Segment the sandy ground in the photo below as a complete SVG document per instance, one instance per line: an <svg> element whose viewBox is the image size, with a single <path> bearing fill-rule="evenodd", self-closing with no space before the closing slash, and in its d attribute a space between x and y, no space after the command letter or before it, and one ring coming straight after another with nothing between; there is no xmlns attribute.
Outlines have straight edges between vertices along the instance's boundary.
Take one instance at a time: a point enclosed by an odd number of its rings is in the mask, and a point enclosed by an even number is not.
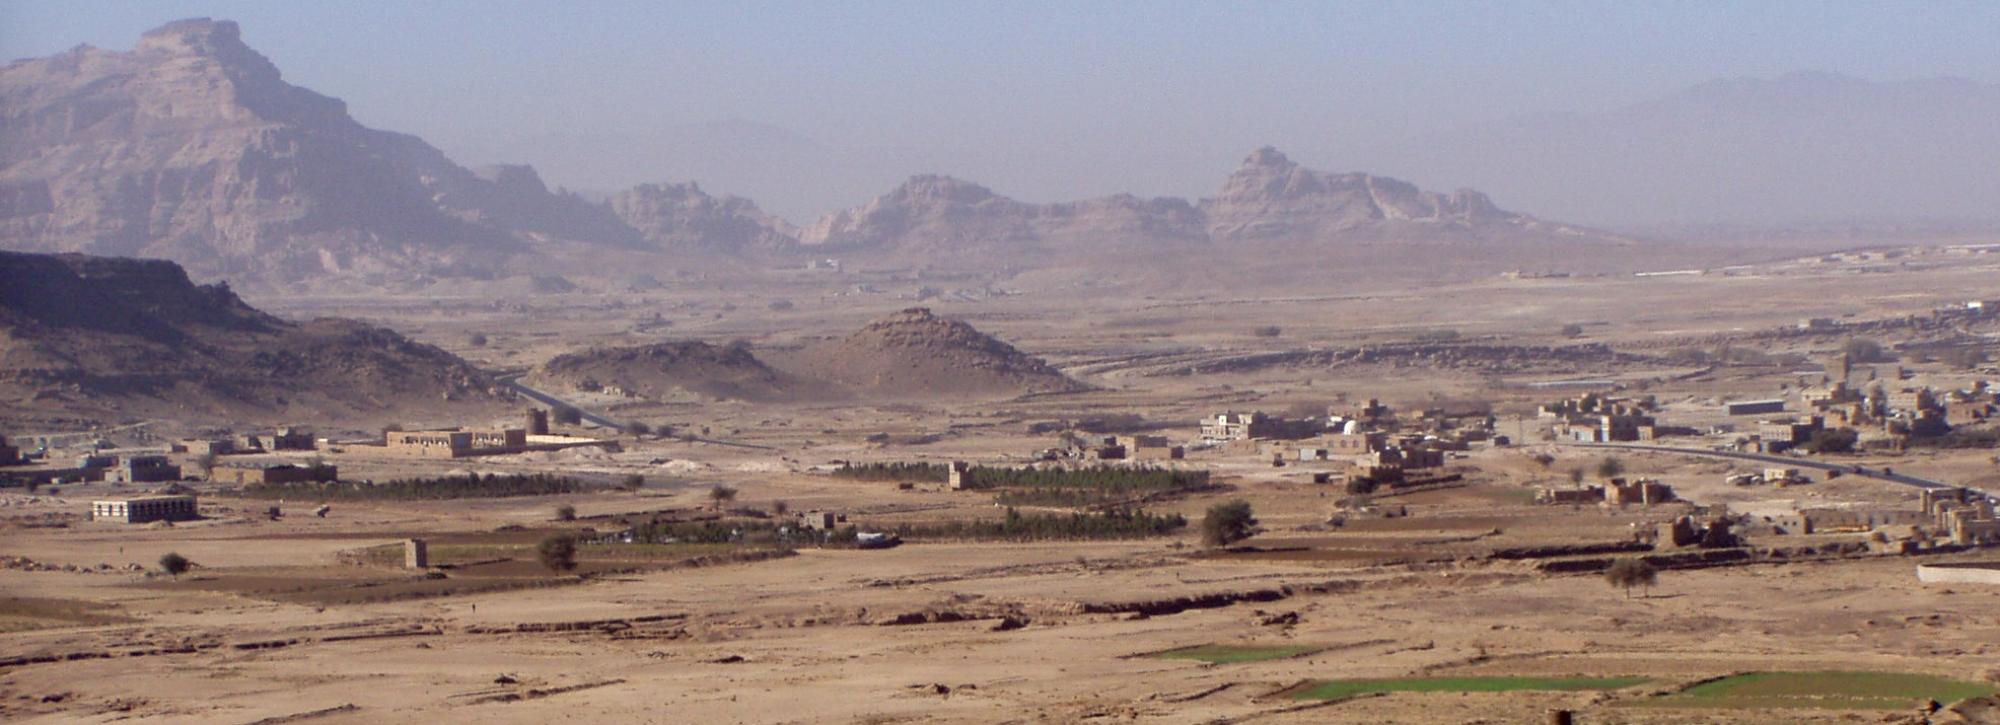
<svg viewBox="0 0 2000 725"><path fill-rule="evenodd" d="M0 550L59 570L0 569L0 595L104 606L112 623L0 617L0 661L55 657L0 666L0 719L23 722L522 722L601 721L739 723L868 722L1531 722L1560 707L1587 723L1878 722L1912 712L1652 710L1631 704L1699 679L1752 670L1874 669L1981 680L2000 667L2000 587L1920 585L1906 556L1667 571L1651 591L1630 597L1595 576L1558 576L1481 555L1495 548L1617 542L1683 511L1530 506L1534 487L1560 484L1601 456L1540 444L1531 404L1565 394L1523 382L1602 378L1648 387L1676 421L1723 424L1716 401L1780 395L1800 381L1794 368L1741 366L1689 377L1690 367L1654 362L1594 366L1545 361L1502 371L1396 363L1182 375L1173 368L1264 352L1386 344L1442 328L1507 345L1599 342L1643 354L1715 344L1814 317L1886 318L2000 293L1991 261L1920 258L1884 263L1784 261L1702 276L1481 280L1418 289L1266 290L1250 295L1116 294L1058 284L1026 294L928 303L1057 364L1100 390L1059 397L795 406L719 402L590 400L617 414L772 450L628 437L621 453L573 452L445 462L391 461L351 452L321 454L348 478L549 471L609 481L638 472L646 490L524 499L337 504L326 519L309 516L310 501L285 502L283 520L265 520L265 503L206 497L207 521L167 528L91 524L78 516L103 485L0 497ZM1175 439L1193 438L1196 417L1226 408L1280 411L1372 397L1404 409L1467 396L1493 401L1527 448L1476 451L1450 461L1469 486L1380 500L1412 511L1408 519L1326 526L1339 494L1309 483L1315 465L1270 466L1268 455L1201 450L1173 466L1209 470L1226 490L1147 504L1193 517L1225 498L1251 501L1266 531L1248 543L1279 553L1207 556L1189 534L1119 542L918 542L883 551L804 549L791 558L611 575L567 586L340 605L297 604L211 586L241 576L401 576L340 562L340 553L401 540L549 525L560 503L592 518L704 508L711 485L733 486L739 507L837 510L874 526L999 517L990 494L827 477L835 460L1025 463L1053 437L1027 433L1031 423L1133 413ZM803 276L787 289L678 289L623 297L554 296L510 304L389 298L272 300L284 313L364 316L498 367L527 367L566 349L677 337L786 346L840 333L911 301L851 291L854 280ZM1620 454L1632 474L1660 478L1697 503L1756 513L1816 506L1914 506L1911 490L1852 477L1784 489L1728 487L1723 477L1756 466L1657 454ZM1613 693L1397 694L1311 708L1274 694L1307 679L1433 675L1643 675L1649 683ZM1852 460L1954 482L1994 480L1992 451L1922 451ZM1133 656L1207 643L1311 645L1312 655L1224 666ZM170 550L200 565L182 582L137 573ZM1840 344L1838 338L1734 343L1811 357ZM1912 380L1955 387L1972 376L1925 363ZM1853 540L1857 537L1757 538L1759 546ZM1569 322L1586 326L1580 341L1557 334ZM770 313L766 301L795 300L794 311ZM965 621L885 624L921 615ZM1272 323L1284 329L1275 340L1250 333ZM1250 600L1186 609L1200 598ZM656 310L672 324L641 329ZM996 630L1004 614L1027 626Z"/></svg>

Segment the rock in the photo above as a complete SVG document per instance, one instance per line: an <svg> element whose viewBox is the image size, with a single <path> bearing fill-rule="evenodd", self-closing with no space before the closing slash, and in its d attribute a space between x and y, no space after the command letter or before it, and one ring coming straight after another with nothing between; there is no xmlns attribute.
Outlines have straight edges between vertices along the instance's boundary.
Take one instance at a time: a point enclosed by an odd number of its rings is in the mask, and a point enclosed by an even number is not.
<svg viewBox="0 0 2000 725"><path fill-rule="evenodd" d="M665 250L705 249L734 252L756 249L780 249L794 244L799 231L788 222L765 213L749 200L735 196L713 197L702 191L696 183L680 184L643 184L609 198L609 207L618 218L641 235L645 241Z"/></svg>

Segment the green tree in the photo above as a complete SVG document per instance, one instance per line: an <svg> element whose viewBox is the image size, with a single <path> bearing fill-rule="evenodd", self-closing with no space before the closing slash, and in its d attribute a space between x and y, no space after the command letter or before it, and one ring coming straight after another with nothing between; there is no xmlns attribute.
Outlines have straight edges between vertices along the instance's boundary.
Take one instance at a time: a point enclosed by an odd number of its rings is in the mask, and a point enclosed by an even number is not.
<svg viewBox="0 0 2000 725"><path fill-rule="evenodd" d="M775 500L770 506L770 510L773 515L779 517L785 516L789 511L789 503L784 500Z"/></svg>
<svg viewBox="0 0 2000 725"><path fill-rule="evenodd" d="M733 501L737 496L738 491L725 485L717 484L711 488L708 495L714 506L715 510L720 511L726 503Z"/></svg>
<svg viewBox="0 0 2000 725"><path fill-rule="evenodd" d="M565 503L556 507L555 512L555 518L559 521L574 521L576 517L576 508L570 504Z"/></svg>
<svg viewBox="0 0 2000 725"><path fill-rule="evenodd" d="M1833 429L1823 429L1814 433L1806 444L1807 450L1815 454L1834 453L1849 453L1854 451L1859 437L1858 432L1850 428L1837 428Z"/></svg>
<svg viewBox="0 0 2000 725"><path fill-rule="evenodd" d="M556 423L566 425L580 425L582 421L581 411L573 406L565 405L559 405L553 411L552 418Z"/></svg>
<svg viewBox="0 0 2000 725"><path fill-rule="evenodd" d="M175 579L180 575L190 570L194 564L185 557L175 552L171 552L162 556L158 562L162 570L168 573Z"/></svg>
<svg viewBox="0 0 2000 725"><path fill-rule="evenodd" d="M1201 525L1202 543L1212 547L1226 546L1248 538L1255 533L1258 522L1249 503L1244 500L1236 500L1215 504L1208 509Z"/></svg>
<svg viewBox="0 0 2000 725"><path fill-rule="evenodd" d="M1599 462L1596 468L1597 476L1604 479L1614 478L1624 473L1626 469L1622 461L1612 456L1607 456Z"/></svg>
<svg viewBox="0 0 2000 725"><path fill-rule="evenodd" d="M575 569L577 565L577 543L574 537L564 534L556 534L543 539L537 547L538 560L552 572L566 572Z"/></svg>
<svg viewBox="0 0 2000 725"><path fill-rule="evenodd" d="M1635 586L1641 586L1649 590L1651 586L1657 583L1657 570L1653 565L1641 558L1634 557L1617 560L1604 571L1607 583L1624 589L1626 597L1630 599L1630 589Z"/></svg>
<svg viewBox="0 0 2000 725"><path fill-rule="evenodd" d="M627 423L625 427L627 431L631 433L636 437L642 437L651 433L653 429L647 424L642 422L635 421Z"/></svg>

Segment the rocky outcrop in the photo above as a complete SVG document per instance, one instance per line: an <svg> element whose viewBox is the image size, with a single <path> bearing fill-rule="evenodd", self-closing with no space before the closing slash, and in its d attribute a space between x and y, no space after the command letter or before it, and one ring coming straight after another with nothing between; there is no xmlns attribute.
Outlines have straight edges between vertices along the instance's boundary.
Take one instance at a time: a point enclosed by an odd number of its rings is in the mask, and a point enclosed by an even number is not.
<svg viewBox="0 0 2000 725"><path fill-rule="evenodd" d="M1448 195L1423 191L1407 182L1359 173L1329 174L1303 168L1272 147L1264 147L1252 152L1228 179L1217 196L1201 201L1211 238L1222 242L1274 240L1307 241L1333 240L1348 232L1386 225L1434 225L1473 229L1486 225L1524 223L1528 218L1497 209L1486 196L1467 189Z"/></svg>
<svg viewBox="0 0 2000 725"><path fill-rule="evenodd" d="M680 341L633 347L601 348L559 355L535 370L529 382L554 390L571 390L612 385L648 399L665 400L690 394L712 398L755 400L770 400L789 396L811 387L771 368L755 356L746 344L718 346L696 341Z"/></svg>
<svg viewBox="0 0 2000 725"><path fill-rule="evenodd" d="M199 19L174 22L145 34L133 51L121 52L82 46L52 57L14 62L0 73L0 245L17 249L171 258L206 274L287 279L328 274L491 273L532 242L554 239L616 245L638 240L605 209L548 190L522 166L483 177L458 166L418 138L364 128L350 117L343 102L284 82L275 66L242 42L236 23Z"/></svg>
<svg viewBox="0 0 2000 725"><path fill-rule="evenodd" d="M749 200L734 196L713 197L692 182L683 184L643 184L609 198L609 207L623 223L635 231L649 244L664 250L708 250L728 252L783 249L795 244L799 229L785 221L765 213Z"/></svg>
<svg viewBox="0 0 2000 725"><path fill-rule="evenodd" d="M1056 204L1031 204L1004 197L976 184L944 176L918 176L863 206L827 215L800 233L802 243L839 248L911 251L933 254L985 250L1074 252L1176 243L1225 245L1259 243L1315 245L1363 241L1553 240L1576 237L1609 240L1609 236L1501 210L1484 195L1468 189L1446 194L1425 191L1405 181L1359 173L1331 174L1303 168L1267 146L1252 152L1215 197L1193 204L1175 198L1143 199L1127 195Z"/></svg>
<svg viewBox="0 0 2000 725"><path fill-rule="evenodd" d="M872 322L844 338L817 345L805 351L807 374L844 385L872 397L995 396L1082 390L1081 385L1041 359L1029 355L958 320L940 318L925 308L911 308Z"/></svg>
<svg viewBox="0 0 2000 725"><path fill-rule="evenodd" d="M919 175L863 206L827 215L802 232L800 241L809 245L869 249L893 249L936 253L985 249L1074 248L1096 243L1173 241L1199 241L1203 235L1199 211L1179 198L1146 200L1127 195L1075 202L1040 205L1016 201L977 184L945 176Z"/></svg>
<svg viewBox="0 0 2000 725"><path fill-rule="evenodd" d="M426 412L488 412L506 397L485 374L447 352L359 322L330 318L295 324L250 308L224 285L194 285L179 266L162 261L0 252L0 409L8 420L50 420L48 416L171 417L185 421L278 422L301 420L378 422L397 418L397 405L419 406Z"/></svg>

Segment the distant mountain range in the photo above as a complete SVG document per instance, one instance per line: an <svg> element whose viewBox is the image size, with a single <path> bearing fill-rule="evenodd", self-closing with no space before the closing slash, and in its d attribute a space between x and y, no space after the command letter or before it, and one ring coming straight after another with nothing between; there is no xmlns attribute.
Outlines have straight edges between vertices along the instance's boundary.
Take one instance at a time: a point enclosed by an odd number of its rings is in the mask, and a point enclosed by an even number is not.
<svg viewBox="0 0 2000 725"><path fill-rule="evenodd" d="M0 72L0 245L10 249L167 258L205 275L277 283L330 276L393 277L400 275L492 276L532 272L614 251L668 256L874 254L927 263L1004 257L1019 263L1021 250L1080 252L1144 245L1290 245L1303 249L1362 241L1624 243L1611 235L1500 210L1478 192L1432 193L1393 179L1363 174L1326 174L1301 168L1270 147L1254 151L1214 198L1195 201L1118 196L1052 205L1017 202L969 181L919 175L879 198L798 229L740 197L712 197L694 184L644 184L595 202L550 188L526 165L468 170L416 137L365 128L352 119L340 101L285 83L272 63L243 43L234 22L199 19L174 22L145 34L130 53L80 47L52 57L14 62Z"/></svg>

